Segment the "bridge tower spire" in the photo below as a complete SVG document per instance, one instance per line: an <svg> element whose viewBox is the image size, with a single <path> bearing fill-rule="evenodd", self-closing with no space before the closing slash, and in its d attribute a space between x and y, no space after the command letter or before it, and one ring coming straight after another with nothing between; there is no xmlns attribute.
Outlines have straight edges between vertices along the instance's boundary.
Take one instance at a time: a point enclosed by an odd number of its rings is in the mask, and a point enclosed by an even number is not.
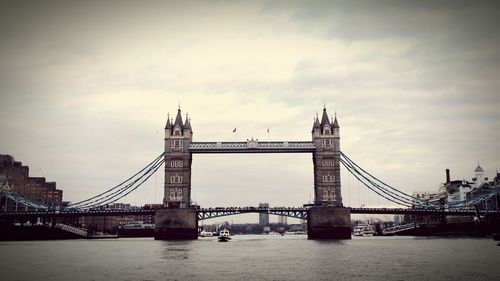
<svg viewBox="0 0 500 281"><path fill-rule="evenodd" d="M320 123L317 116L313 126L312 135L312 139L315 144L316 148L313 154L314 178L314 188L315 194L314 203L318 205L339 207L342 206L340 171L340 139L338 122L336 116L333 125L330 121L326 108L324 107Z"/></svg>
<svg viewBox="0 0 500 281"><path fill-rule="evenodd" d="M182 115L180 107L179 108L175 120L172 124L169 119L165 128L165 172L164 195L163 203L165 207L188 208L191 204L191 170L192 156L189 150L189 145L192 140L192 128L187 115L185 124L182 119Z"/></svg>

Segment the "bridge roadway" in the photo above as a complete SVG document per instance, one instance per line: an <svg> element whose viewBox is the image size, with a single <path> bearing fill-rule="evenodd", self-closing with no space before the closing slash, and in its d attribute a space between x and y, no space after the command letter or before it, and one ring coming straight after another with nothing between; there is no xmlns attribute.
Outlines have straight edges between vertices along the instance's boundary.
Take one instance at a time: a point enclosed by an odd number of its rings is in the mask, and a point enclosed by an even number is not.
<svg viewBox="0 0 500 281"><path fill-rule="evenodd" d="M115 216L138 215L154 215L154 209L136 209L134 210L122 210L118 211L112 210L97 210L75 211L63 211L57 212L43 211L21 212L0 212L0 220L6 219L8 220L42 218L60 218L64 217L68 218L90 216ZM296 207L273 207L269 208L255 207L217 207L215 208L201 208L197 210L199 220L202 220L231 215L249 213L265 213L303 219L307 219L308 208ZM427 209L397 208L349 208L352 214L377 214L428 215L442 215L465 216L476 216L475 210L452 210L448 209L440 210L435 209L431 210ZM500 215L500 211L480 210L478 214L483 215L489 214L492 215Z"/></svg>

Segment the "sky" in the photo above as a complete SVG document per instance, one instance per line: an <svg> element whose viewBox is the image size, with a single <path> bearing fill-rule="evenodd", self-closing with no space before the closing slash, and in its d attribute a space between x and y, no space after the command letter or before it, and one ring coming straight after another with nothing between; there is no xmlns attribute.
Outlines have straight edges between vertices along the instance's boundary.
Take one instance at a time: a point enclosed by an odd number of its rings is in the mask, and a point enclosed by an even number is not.
<svg viewBox="0 0 500 281"><path fill-rule="evenodd" d="M451 169L452 179L470 179L479 162L491 180L500 166L500 16L500 3L491 1L66 1L0 1L0 154L9 154L30 167L30 176L43 176L63 190L63 199L75 202L92 196L114 186L144 167L162 152L165 121L180 108L191 118L195 141L244 141L252 137L261 140L311 140L312 119L326 107L331 118L336 113L340 126L341 150L362 167L379 178L405 192L436 190L445 177L445 168ZM310 154L196 155L192 158L192 199L203 206L254 206L261 202L269 202L271 206L300 206L313 198L312 158ZM366 189L342 168L342 190L344 206L394 206ZM161 169L146 184L122 201L137 205L162 202L163 173Z"/></svg>

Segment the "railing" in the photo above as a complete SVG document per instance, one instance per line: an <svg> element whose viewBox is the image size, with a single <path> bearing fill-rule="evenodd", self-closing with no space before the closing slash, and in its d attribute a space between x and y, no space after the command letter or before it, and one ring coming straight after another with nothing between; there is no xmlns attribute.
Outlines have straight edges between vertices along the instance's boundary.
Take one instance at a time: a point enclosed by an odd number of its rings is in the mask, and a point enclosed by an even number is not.
<svg viewBox="0 0 500 281"><path fill-rule="evenodd" d="M400 225L392 227L386 228L382 231L384 235L385 234L392 234L403 231L416 228L418 225L414 223L407 223L409 224Z"/></svg>
<svg viewBox="0 0 500 281"><path fill-rule="evenodd" d="M313 152L316 148L314 142L308 141L268 141L260 142L257 140L249 140L245 142L191 142L188 149L193 153L233 153L237 152L242 153L246 152L250 153L269 152L285 152L289 153L298 152Z"/></svg>
<svg viewBox="0 0 500 281"><path fill-rule="evenodd" d="M76 234L85 238L89 237L88 236L88 232L80 228L64 224L60 223L56 223L55 227L71 233Z"/></svg>
<svg viewBox="0 0 500 281"><path fill-rule="evenodd" d="M239 207L217 207L213 208L203 208L198 211L198 219L202 220L231 215L249 213L263 213L283 216L296 218L301 219L307 219L308 211L307 209L298 207Z"/></svg>

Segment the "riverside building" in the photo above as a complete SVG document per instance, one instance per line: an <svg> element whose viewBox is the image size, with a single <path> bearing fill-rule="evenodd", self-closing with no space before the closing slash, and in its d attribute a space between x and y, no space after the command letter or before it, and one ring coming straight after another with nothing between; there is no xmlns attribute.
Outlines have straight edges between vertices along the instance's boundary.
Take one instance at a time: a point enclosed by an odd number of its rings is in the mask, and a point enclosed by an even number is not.
<svg viewBox="0 0 500 281"><path fill-rule="evenodd" d="M48 182L45 177L29 177L29 167L23 165L20 161L15 161L13 156L7 155L0 155L0 177L4 179L4 183L3 188L29 199L38 201L48 205L57 206L61 205L63 192L62 190L56 188L56 182ZM7 203L7 207L4 198L1 202L3 208L8 209L15 208L14 203L15 202Z"/></svg>

